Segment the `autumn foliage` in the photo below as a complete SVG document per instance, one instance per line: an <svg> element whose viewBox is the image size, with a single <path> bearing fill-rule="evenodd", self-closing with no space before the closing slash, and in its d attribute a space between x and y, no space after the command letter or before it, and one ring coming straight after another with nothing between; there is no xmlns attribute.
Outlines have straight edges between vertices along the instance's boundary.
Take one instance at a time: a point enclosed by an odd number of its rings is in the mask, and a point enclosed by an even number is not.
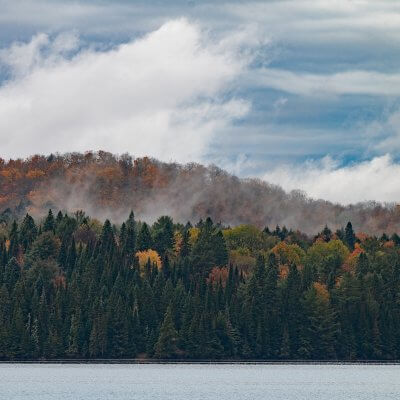
<svg viewBox="0 0 400 400"><path fill-rule="evenodd" d="M150 263L150 266L155 266L159 269L161 269L162 263L161 264L161 259L159 255L155 250L150 249L146 250L140 251L136 253L141 271L144 271L145 267Z"/></svg>
<svg viewBox="0 0 400 400"><path fill-rule="evenodd" d="M15 217L21 217L27 212L36 216L43 216L51 206L54 210L71 211L85 209L93 216L103 220L106 216L119 222L133 208L138 216L149 217L161 210L183 223L211 217L216 221L240 226L227 235L226 240L233 243L239 239L248 243L253 227L263 228L267 226L285 225L293 229L298 229L309 234L321 229L326 222L333 229L341 228L350 219L358 229L369 234L393 233L400 230L400 208L395 205L382 206L373 202L345 207L325 201L312 201L299 192L285 193L280 187L254 179L239 179L214 166L207 167L197 164L180 165L173 163L164 163L148 158L134 158L126 154L118 156L102 151L96 152L41 155L35 155L29 158L5 161L0 158L0 214L5 212ZM253 236L250 247L255 250L262 245L260 236Z"/></svg>

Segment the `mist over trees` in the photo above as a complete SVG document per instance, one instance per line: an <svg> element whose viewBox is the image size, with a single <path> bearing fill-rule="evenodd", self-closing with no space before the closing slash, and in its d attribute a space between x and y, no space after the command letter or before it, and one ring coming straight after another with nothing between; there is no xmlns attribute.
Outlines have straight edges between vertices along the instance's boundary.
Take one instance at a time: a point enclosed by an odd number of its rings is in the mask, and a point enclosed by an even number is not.
<svg viewBox="0 0 400 400"><path fill-rule="evenodd" d="M312 236L282 226L259 228L253 225L225 226L208 218L198 221L196 225L176 223L170 216L162 216L151 224L138 220L131 211L122 223L115 224L109 220L101 222L80 211L70 214L50 210L44 219L35 219L27 213L22 219L0 223L0 359L112 358L199 359L347 359L399 359L400 352L400 236L383 234L378 237L355 231L351 222L336 231L327 226Z"/></svg>
<svg viewBox="0 0 400 400"><path fill-rule="evenodd" d="M351 220L355 229L369 234L395 233L400 229L400 209L396 204L384 205L373 203L363 203L346 207L321 200L312 200L300 191L287 193L277 186L255 179L240 179L214 166L207 167L197 164L180 165L172 163L163 163L153 159L145 158L134 159L128 155L117 156L102 151L95 153L91 152L44 156L34 156L24 160L0 161L0 219L6 221L22 217L28 212L35 217L42 216L51 208L56 211L73 211L84 209L91 215L102 220L109 218L116 222L122 222L131 209L135 210L137 216L152 223L161 215L170 215L175 221L196 223L200 219L209 216L215 221L230 225L251 224L259 228L283 226L312 234L327 225L336 230Z"/></svg>

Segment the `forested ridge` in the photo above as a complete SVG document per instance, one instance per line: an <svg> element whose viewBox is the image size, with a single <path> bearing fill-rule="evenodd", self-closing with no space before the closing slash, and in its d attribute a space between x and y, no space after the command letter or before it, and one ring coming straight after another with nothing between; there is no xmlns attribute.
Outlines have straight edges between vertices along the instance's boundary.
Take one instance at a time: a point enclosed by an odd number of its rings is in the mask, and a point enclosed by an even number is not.
<svg viewBox="0 0 400 400"><path fill-rule="evenodd" d="M395 204L382 204L371 202L345 206L318 199L311 199L299 191L286 192L280 187L258 179L240 179L215 166L205 166L193 163L184 165L163 162L145 157L135 158L127 154L117 156L103 151L96 152L38 155L26 159L6 160L0 159L0 215L5 212L5 217L22 218L27 213L35 217L44 215L48 209L68 211L83 209L92 216L103 220L110 219L121 224L132 208L140 219L152 221L159 215L169 215L181 223L188 221L194 223L209 216L214 220L233 225L252 224L261 229L266 226L284 225L311 234L321 230L326 223L335 230L343 226L350 220L357 231L375 234L400 232L400 207Z"/></svg>
<svg viewBox="0 0 400 400"><path fill-rule="evenodd" d="M35 220L28 214L20 220L3 221L0 226L0 359L119 358L190 359L261 359L265 360L322 359L398 359L400 354L400 237L396 234L376 237L354 232L351 222L334 232L327 226L313 237L281 227L259 229L251 225L227 226L216 224L209 218L199 221L196 225L175 223L169 216L160 217L151 225L135 219L133 212L123 224L102 223L80 211L70 215L60 212L56 215L50 210L45 218Z"/></svg>

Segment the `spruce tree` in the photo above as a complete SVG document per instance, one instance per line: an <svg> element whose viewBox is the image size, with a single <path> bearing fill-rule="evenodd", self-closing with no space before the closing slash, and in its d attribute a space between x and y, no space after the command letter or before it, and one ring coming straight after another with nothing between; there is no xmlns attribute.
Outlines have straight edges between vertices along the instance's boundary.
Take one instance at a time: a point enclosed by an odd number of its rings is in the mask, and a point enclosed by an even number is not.
<svg viewBox="0 0 400 400"><path fill-rule="evenodd" d="M346 226L345 231L344 239L346 243L350 250L354 250L355 241L356 239L352 226L351 222L348 222Z"/></svg>
<svg viewBox="0 0 400 400"><path fill-rule="evenodd" d="M160 331L158 339L155 346L155 357L162 359L172 358L176 356L177 344L178 335L175 328L172 316L172 310L170 305L166 311L162 325Z"/></svg>
<svg viewBox="0 0 400 400"><path fill-rule="evenodd" d="M154 223L153 228L154 247L157 252L162 256L168 249L172 249L174 241L173 221L170 217L166 216L162 216Z"/></svg>
<svg viewBox="0 0 400 400"><path fill-rule="evenodd" d="M27 213L21 225L20 230L21 243L25 252L27 251L34 241L36 239L38 232L34 219L28 214Z"/></svg>
<svg viewBox="0 0 400 400"><path fill-rule="evenodd" d="M54 232L55 230L55 222L52 210L50 209L49 208L48 214L44 222L43 227L43 232L48 232L46 231Z"/></svg>
<svg viewBox="0 0 400 400"><path fill-rule="evenodd" d="M127 253L128 257L132 257L135 253L136 239L136 224L133 211L132 210L127 221L126 222L126 233L125 250Z"/></svg>
<svg viewBox="0 0 400 400"><path fill-rule="evenodd" d="M12 224L11 229L9 236L10 243L9 246L8 253L9 257L17 257L19 252L19 234L18 225L16 221L14 220Z"/></svg>
<svg viewBox="0 0 400 400"><path fill-rule="evenodd" d="M137 239L137 250L140 251L148 250L148 249L152 248L153 244L153 242L148 225L144 222L141 226Z"/></svg>

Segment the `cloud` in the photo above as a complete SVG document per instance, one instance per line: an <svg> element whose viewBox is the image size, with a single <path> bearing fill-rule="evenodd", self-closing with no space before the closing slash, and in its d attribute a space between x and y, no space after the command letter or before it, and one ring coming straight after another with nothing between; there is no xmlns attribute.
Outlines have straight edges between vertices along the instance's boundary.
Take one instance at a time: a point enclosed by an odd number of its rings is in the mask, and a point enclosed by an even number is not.
<svg viewBox="0 0 400 400"><path fill-rule="evenodd" d="M346 166L339 166L338 162L328 157L315 162L309 161L302 165L280 166L263 175L264 179L272 183L279 184L286 190L303 190L313 199L324 199L343 204L348 204L374 200L382 202L399 202L400 196L400 187L398 183L398 177L400 173L400 164L396 163L388 154L370 160Z"/></svg>
<svg viewBox="0 0 400 400"><path fill-rule="evenodd" d="M400 6L398 2L390 0L382 0L378 2L363 0L282 0L271 1L257 1L236 3L225 7L226 11L236 18L256 21L264 23L280 37L292 38L298 41L311 41L315 43L332 39L337 41L356 40L367 42L374 41L379 34L387 38L397 37L400 33Z"/></svg>
<svg viewBox="0 0 400 400"><path fill-rule="evenodd" d="M400 74L386 74L373 71L363 71L359 70L347 71L331 74L319 74L295 72L284 70L269 68L265 68L259 70L248 77L249 84L259 87L266 87L294 94L305 96L314 96L319 97L333 95L357 94L381 96L400 96Z"/></svg>
<svg viewBox="0 0 400 400"><path fill-rule="evenodd" d="M1 60L13 71L14 78L0 87L0 120L1 156L6 157L26 156L37 152L42 153L104 149L115 153L130 152L136 155L150 155L164 160L189 161L200 161L214 135L248 113L250 105L247 101L227 95L233 83L246 68L251 59L250 55L244 56L237 41L216 41L202 31L198 26L183 19L171 21L143 37L106 51L82 50L70 57L65 57L64 53L78 46L71 36L58 37L53 40L42 34L35 36L29 44L15 44L2 52Z"/></svg>
<svg viewBox="0 0 400 400"><path fill-rule="evenodd" d="M72 32L59 34L52 42L48 35L43 33L38 34L33 37L30 42L26 43L22 42L13 43L9 48L0 50L0 64L9 69L10 72L14 78L21 77L33 71L33 69L40 67L44 67L61 60L61 58L66 56L72 51L77 49L79 40L76 34Z"/></svg>
<svg viewBox="0 0 400 400"><path fill-rule="evenodd" d="M374 121L366 126L365 135L369 141L369 147L371 152L377 152L382 153L386 152L392 154L397 154L400 149L400 109L396 109L383 119Z"/></svg>
<svg viewBox="0 0 400 400"><path fill-rule="evenodd" d="M167 160L214 162L241 176L258 176L284 162L296 166L274 169L265 176L275 180L286 179L288 188L310 187L311 196L347 200L333 189L340 174L353 176L382 158L345 167L327 158L323 161L301 164L306 159L319 159L328 153L335 159L365 159L389 154L395 157L400 147L400 114L395 109L400 90L399 61L400 3L392 0L307 0L201 1L171 0L167 2L80 0L20 0L0 0L0 45L8 47L0 53L0 155L7 157L25 156L37 152L97 149L103 148L116 152L130 151L135 155L150 155ZM371 198L371 192L360 189L353 197L356 201ZM372 196L384 200L397 197L379 190ZM60 31L79 32L82 44L74 34L57 36ZM296 175L290 168L305 168L306 176ZM184 14L198 25L182 20L172 20ZM397 164L389 157L388 162L396 175ZM26 41L9 45L16 37ZM1 71L8 70L6 83ZM323 188L320 175L328 182Z"/></svg>

